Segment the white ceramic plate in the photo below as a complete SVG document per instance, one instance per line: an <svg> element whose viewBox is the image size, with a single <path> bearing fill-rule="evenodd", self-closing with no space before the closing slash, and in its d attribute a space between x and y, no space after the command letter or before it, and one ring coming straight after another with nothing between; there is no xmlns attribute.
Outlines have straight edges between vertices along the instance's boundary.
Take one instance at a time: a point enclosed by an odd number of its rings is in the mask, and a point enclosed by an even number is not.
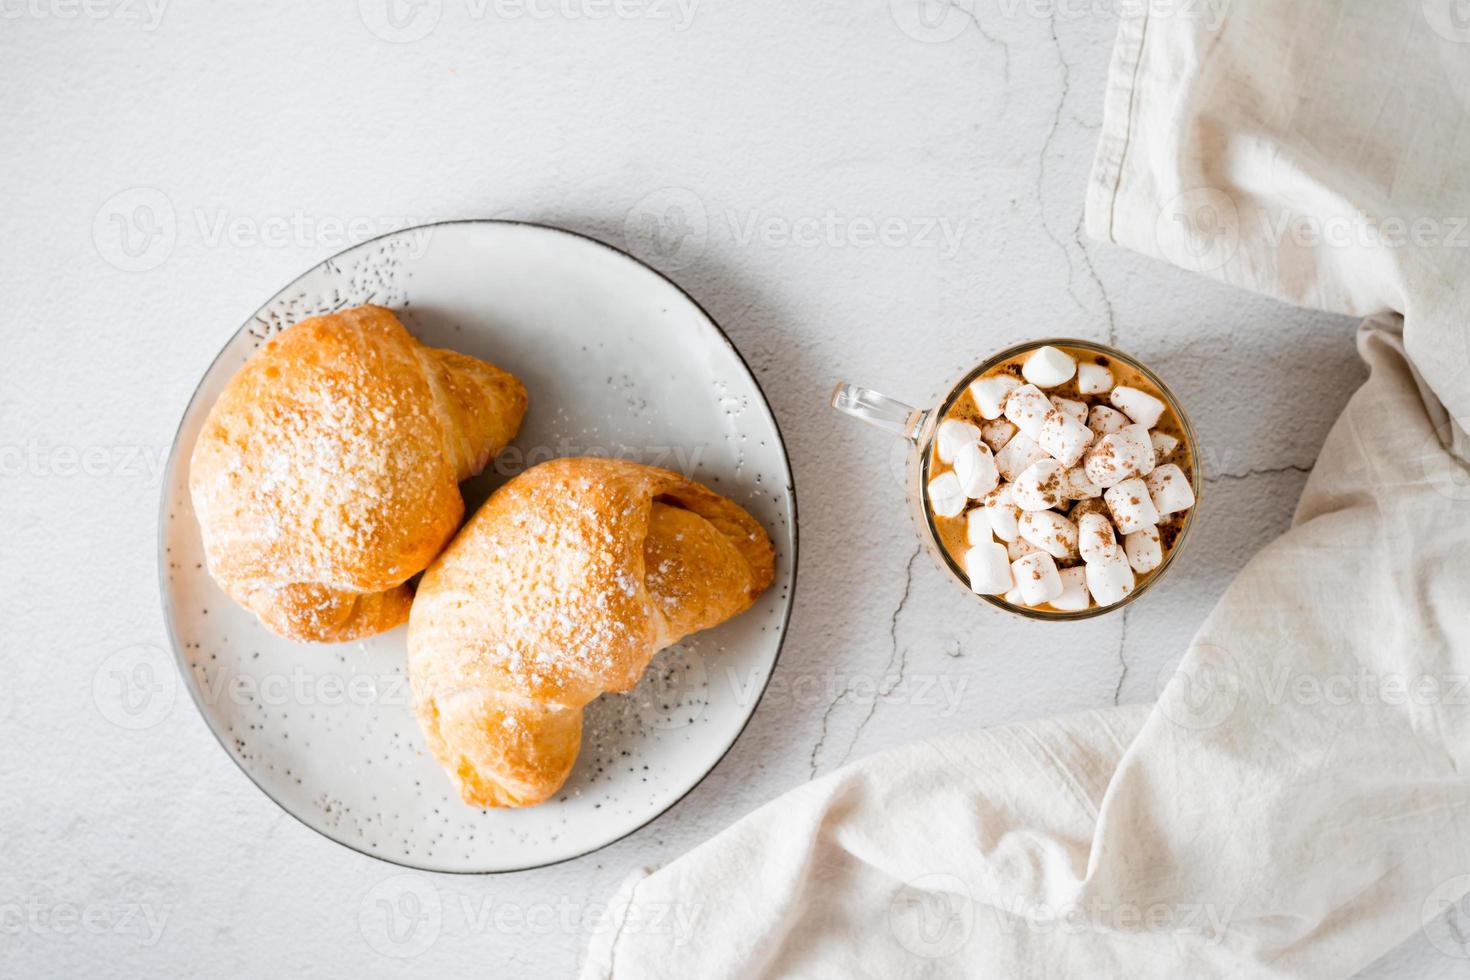
<svg viewBox="0 0 1470 980"><path fill-rule="evenodd" d="M795 498L784 446L771 410L743 359L704 311L669 280L611 246L561 230L518 223L467 220L406 230L361 244L319 265L285 288L235 334L208 370L185 412L166 472L160 521L160 574L165 615L181 670L203 716L233 759L264 792L299 820L335 841L386 861L438 872L495 872L533 868L585 854L631 833L671 807L712 769L742 731L762 694L779 653L791 606L796 557ZM464 806L423 746L405 675L405 628L352 644L311 647L277 638L225 597L204 570L200 538L187 491L187 462L198 431L222 387L266 337L307 316L369 301L393 308L421 341L481 357L518 375L530 393L530 409L514 445L464 490L470 512L508 476L552 456L611 454L683 471L741 503L765 525L777 546L776 580L750 612L658 655L635 693L605 696L588 707L582 754L564 789L546 804L519 811L484 811Z"/></svg>

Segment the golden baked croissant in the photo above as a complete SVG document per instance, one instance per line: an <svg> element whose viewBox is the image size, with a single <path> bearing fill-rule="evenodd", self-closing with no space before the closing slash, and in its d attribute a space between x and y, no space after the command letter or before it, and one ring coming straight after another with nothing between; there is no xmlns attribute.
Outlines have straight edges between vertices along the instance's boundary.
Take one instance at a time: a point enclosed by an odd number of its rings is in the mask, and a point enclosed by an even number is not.
<svg viewBox="0 0 1470 980"><path fill-rule="evenodd" d="M749 608L774 577L774 548L760 524L737 504L671 471L610 459L568 457L534 467L496 491L428 570L420 583L410 618L408 648L415 707L431 751L448 772L466 803L481 807L528 806L545 800L564 783L579 752L584 705L606 691L631 691L655 652L700 629L710 628Z"/></svg>
<svg viewBox="0 0 1470 980"><path fill-rule="evenodd" d="M212 408L195 445L190 463L190 489L210 574L232 599L255 613L272 631L294 640L341 642L391 629L406 620L412 597L407 580L427 566L456 531L465 509L457 483L477 473L516 433L526 408L525 388L511 375L473 357L423 346L383 307L363 306L298 322L263 345L232 378Z"/></svg>

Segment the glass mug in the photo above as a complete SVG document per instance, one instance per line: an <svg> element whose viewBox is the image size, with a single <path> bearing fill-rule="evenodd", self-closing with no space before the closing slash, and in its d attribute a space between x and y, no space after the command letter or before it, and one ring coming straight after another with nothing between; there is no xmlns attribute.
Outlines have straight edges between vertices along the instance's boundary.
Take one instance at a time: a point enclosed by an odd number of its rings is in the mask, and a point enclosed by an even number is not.
<svg viewBox="0 0 1470 980"><path fill-rule="evenodd" d="M1176 560L1195 521L1202 489L1198 443L1193 428L1172 391L1156 374L1135 359L1108 345L1070 338L1053 338L1025 342L997 353L966 373L958 382L951 386L935 408L919 409L868 388L839 381L831 397L831 406L840 412L900 436L911 444L908 452L905 481L907 502L921 540L936 562L970 593L1004 610L1037 620L1068 621L1086 619L1116 611L1142 596ZM1188 474L1196 503L1187 513L1161 563L1132 592L1117 603L1070 612L1014 605L998 595L978 595L970 590L968 574L943 545L930 510L925 501L935 431L972 382L1010 360L1044 346L1085 351L1103 355L1144 378L1164 400L1179 425L1188 455Z"/></svg>

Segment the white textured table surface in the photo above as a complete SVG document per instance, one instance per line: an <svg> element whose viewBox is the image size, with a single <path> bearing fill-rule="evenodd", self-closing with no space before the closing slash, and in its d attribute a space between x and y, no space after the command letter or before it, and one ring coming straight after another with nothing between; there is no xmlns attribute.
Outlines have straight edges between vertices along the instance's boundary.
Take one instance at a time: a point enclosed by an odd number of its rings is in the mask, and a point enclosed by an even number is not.
<svg viewBox="0 0 1470 980"><path fill-rule="evenodd" d="M1362 377L1348 322L1279 306L1084 238L1080 217L1115 22L1114 5L986 4L977 18L934 4L920 21L905 0L445 0L227 4L190 0L18 0L0 5L3 155L0 260L3 305L0 610L0 975L564 975L573 970L600 904L630 868L669 861L773 796L849 759L925 735L1146 699L1238 567L1284 526L1329 423ZM199 376L232 330L283 283L351 241L410 223L465 216L515 217L562 225L627 247L668 272L707 307L749 359L787 434L802 511L798 604L775 683L742 739L708 779L662 819L620 843L568 865L506 877L420 877L437 901L409 943L363 912L402 889L399 871L316 837L260 794L220 749L170 674L134 690L152 725L124 728L104 668L120 650L166 647L154 573L158 475L178 418ZM1058 333L1112 339L1162 372L1190 408L1210 464L1202 522L1180 568L1127 614L1073 626L1010 619L966 596L916 550L890 440L826 410L827 390L840 377L918 401L990 350L1033 336ZM1456 965L1417 938L1367 975L1451 976Z"/></svg>

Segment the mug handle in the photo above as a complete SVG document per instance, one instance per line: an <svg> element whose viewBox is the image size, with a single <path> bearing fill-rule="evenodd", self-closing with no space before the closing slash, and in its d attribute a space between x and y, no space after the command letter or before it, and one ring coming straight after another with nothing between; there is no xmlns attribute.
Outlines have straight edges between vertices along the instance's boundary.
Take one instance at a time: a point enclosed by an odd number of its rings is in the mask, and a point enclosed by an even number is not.
<svg viewBox="0 0 1470 980"><path fill-rule="evenodd" d="M928 414L925 410L918 409L868 388L840 381L832 393L830 404L837 411L901 436L911 442L916 442Z"/></svg>

